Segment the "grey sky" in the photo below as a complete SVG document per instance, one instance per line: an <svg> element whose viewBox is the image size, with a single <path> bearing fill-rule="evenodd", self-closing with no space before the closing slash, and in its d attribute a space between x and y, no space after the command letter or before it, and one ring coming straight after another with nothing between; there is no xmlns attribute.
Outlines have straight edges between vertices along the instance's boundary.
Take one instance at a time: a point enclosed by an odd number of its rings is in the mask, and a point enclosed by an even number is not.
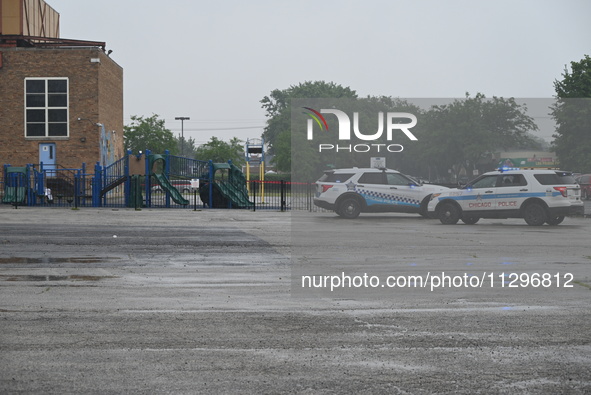
<svg viewBox="0 0 591 395"><path fill-rule="evenodd" d="M113 59L124 68L124 112L126 125L131 115L158 114L175 134L180 134L180 121L173 120L177 116L189 116L192 120L185 122L185 137L193 137L199 144L208 141L213 134L225 140L235 136L243 139L260 137L265 120L259 101L274 89L282 89L306 81L325 80L351 87L361 96L384 95L405 98L463 97L465 92L482 93L488 96L551 98L554 94L553 81L560 78L565 66L591 52L590 2L585 0L529 1L420 0L416 1L286 1L102 0L45 0L60 13L61 36L66 38L105 41Z"/></svg>

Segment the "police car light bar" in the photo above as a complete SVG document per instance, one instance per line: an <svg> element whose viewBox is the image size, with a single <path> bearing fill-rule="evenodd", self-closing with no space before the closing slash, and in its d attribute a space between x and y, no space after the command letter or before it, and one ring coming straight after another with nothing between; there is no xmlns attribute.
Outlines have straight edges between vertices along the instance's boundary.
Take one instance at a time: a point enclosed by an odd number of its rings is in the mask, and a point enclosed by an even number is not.
<svg viewBox="0 0 591 395"><path fill-rule="evenodd" d="M522 170L519 168L515 168L504 167L496 169L501 172L507 171L518 170Z"/></svg>

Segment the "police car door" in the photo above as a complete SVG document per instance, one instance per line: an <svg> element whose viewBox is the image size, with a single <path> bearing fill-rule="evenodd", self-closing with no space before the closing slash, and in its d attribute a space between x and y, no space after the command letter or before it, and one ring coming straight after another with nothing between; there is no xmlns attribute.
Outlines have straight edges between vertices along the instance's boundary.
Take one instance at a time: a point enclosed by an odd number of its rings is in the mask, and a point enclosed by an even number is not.
<svg viewBox="0 0 591 395"><path fill-rule="evenodd" d="M419 208L421 203L420 198L421 191L413 181L399 173L386 173L386 186L389 190L392 199L395 204L410 207Z"/></svg>
<svg viewBox="0 0 591 395"><path fill-rule="evenodd" d="M496 193L497 189L498 175L485 175L466 187L464 195L458 201L463 211L467 212L474 211L490 211L496 209Z"/></svg>
<svg viewBox="0 0 591 395"><path fill-rule="evenodd" d="M392 204L390 197L388 186L386 184L385 175L383 171L368 171L361 175L355 188L356 191L363 196L368 207L388 205Z"/></svg>
<svg viewBox="0 0 591 395"><path fill-rule="evenodd" d="M519 210L522 204L528 196L529 189L525 177L521 174L506 174L506 173L499 176L499 180L496 193L496 211L512 211Z"/></svg>

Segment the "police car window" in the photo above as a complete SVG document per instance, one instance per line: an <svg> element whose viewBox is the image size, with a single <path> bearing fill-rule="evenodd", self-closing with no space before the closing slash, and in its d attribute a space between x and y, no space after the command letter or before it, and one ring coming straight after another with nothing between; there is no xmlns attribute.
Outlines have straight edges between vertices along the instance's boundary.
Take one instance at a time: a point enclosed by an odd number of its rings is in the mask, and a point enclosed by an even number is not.
<svg viewBox="0 0 591 395"><path fill-rule="evenodd" d="M405 177L399 174L395 173L388 173L386 174L387 178L387 184L390 185L408 185L412 182Z"/></svg>
<svg viewBox="0 0 591 395"><path fill-rule="evenodd" d="M490 176L486 176L478 180L471 185L472 188L488 188L495 187L496 185L498 176L497 175L494 175Z"/></svg>
<svg viewBox="0 0 591 395"><path fill-rule="evenodd" d="M340 183L344 182L351 178L353 175L353 173L325 173L320 179L319 181L327 182Z"/></svg>
<svg viewBox="0 0 591 395"><path fill-rule="evenodd" d="M534 174L534 177L543 185L558 185L571 184L575 184L574 178L571 173L565 172L555 172L557 173L543 174Z"/></svg>
<svg viewBox="0 0 591 395"><path fill-rule="evenodd" d="M375 184L384 184L384 180L383 173L381 172L373 172L369 173L364 173L360 178L358 182L360 183Z"/></svg>
<svg viewBox="0 0 591 395"><path fill-rule="evenodd" d="M523 186L527 185L527 182L522 174L506 174L501 176L501 178L499 186L502 187L506 187Z"/></svg>
<svg viewBox="0 0 591 395"><path fill-rule="evenodd" d="M559 178L561 184L574 184L575 182L574 178L571 172L556 172L556 173Z"/></svg>

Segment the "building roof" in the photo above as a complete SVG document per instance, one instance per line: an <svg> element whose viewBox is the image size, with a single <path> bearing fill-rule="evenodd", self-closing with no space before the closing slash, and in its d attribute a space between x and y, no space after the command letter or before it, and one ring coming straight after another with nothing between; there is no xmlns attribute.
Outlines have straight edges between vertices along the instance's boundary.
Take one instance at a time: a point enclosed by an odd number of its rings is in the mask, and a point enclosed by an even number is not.
<svg viewBox="0 0 591 395"><path fill-rule="evenodd" d="M105 42L59 38L41 37L18 35L0 35L0 47L99 47L105 50L106 46Z"/></svg>

